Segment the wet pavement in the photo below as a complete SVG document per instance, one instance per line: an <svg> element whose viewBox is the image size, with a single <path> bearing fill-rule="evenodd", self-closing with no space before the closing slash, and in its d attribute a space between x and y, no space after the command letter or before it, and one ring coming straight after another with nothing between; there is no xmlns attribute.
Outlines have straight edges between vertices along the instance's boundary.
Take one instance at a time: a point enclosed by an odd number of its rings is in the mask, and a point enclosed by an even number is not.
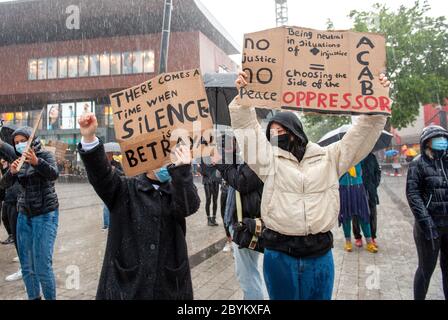
<svg viewBox="0 0 448 320"><path fill-rule="evenodd" d="M405 177L384 177L380 192L381 203L378 209L378 236L379 252L375 254L368 253L365 249L354 248L354 252L348 253L343 251L344 242L342 229L334 228L335 247L333 251L335 263L335 283L333 299L412 299L412 282L417 263L415 247L412 234L413 219L405 199ZM103 257L107 232L101 230L102 224L102 203L88 184L58 184L57 189L61 204L59 226L54 258L54 267L57 280L57 299L94 299ZM232 252L222 252L225 236L218 207L218 227L207 227L203 200L200 211L187 219L187 239L192 270L195 299L242 299L242 293L235 276ZM0 248L0 299L26 299L23 281L5 282L5 276L17 271L18 263L12 262L15 252L12 245L2 246ZM443 299L443 295L440 269L437 265L428 293L427 299ZM0 239L6 238L5 229L0 227ZM199 194L204 198L203 186L198 182Z"/></svg>

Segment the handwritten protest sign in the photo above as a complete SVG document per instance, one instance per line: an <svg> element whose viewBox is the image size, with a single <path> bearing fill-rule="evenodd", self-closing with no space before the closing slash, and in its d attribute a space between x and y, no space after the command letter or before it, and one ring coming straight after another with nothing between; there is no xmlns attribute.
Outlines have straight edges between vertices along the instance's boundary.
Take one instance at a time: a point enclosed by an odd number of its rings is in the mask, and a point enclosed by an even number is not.
<svg viewBox="0 0 448 320"><path fill-rule="evenodd" d="M64 161L65 160L66 152L68 148L68 144L61 141L49 141L45 148L48 152L49 151L55 155L56 160Z"/></svg>
<svg viewBox="0 0 448 320"><path fill-rule="evenodd" d="M280 27L245 35L243 57L243 69L248 75L248 86L240 90L240 98L243 105L257 106L269 108L283 108L306 111L341 114L391 114L391 101L388 96L388 88L382 87L378 79L380 74L385 72L386 64L385 41L384 35L346 31L324 31L295 27Z"/></svg>
<svg viewBox="0 0 448 320"><path fill-rule="evenodd" d="M193 153L193 157L199 157L210 153L214 145L213 126L206 94L201 74L198 69L162 74L150 80L128 89L110 95L111 104L113 109L114 125L116 138L120 145L123 157L123 165L126 175L131 176L157 169L173 161L171 153L177 144L184 144L189 146Z"/></svg>

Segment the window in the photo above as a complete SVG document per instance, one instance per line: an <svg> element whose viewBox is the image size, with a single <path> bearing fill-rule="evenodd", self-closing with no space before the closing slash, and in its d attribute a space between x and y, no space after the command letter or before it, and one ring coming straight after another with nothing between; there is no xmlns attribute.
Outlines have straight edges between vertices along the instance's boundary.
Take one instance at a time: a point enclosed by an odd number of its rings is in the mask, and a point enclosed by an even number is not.
<svg viewBox="0 0 448 320"><path fill-rule="evenodd" d="M142 51L138 51L133 53L134 61L133 69L133 73L143 73L143 53Z"/></svg>
<svg viewBox="0 0 448 320"><path fill-rule="evenodd" d="M65 103L61 104L62 117L62 122L61 129L74 129L75 127L75 103Z"/></svg>
<svg viewBox="0 0 448 320"><path fill-rule="evenodd" d="M87 77L89 74L89 56L85 55L81 55L80 57L79 55L79 77Z"/></svg>
<svg viewBox="0 0 448 320"><path fill-rule="evenodd" d="M28 80L62 79L67 78L119 75L139 74L144 73L154 73L155 65L154 51L148 50L144 51L107 53L87 55L54 57L31 59L28 60Z"/></svg>
<svg viewBox="0 0 448 320"><path fill-rule="evenodd" d="M131 52L124 52L122 55L122 74L132 74L133 70L133 56Z"/></svg>
<svg viewBox="0 0 448 320"><path fill-rule="evenodd" d="M96 76L100 75L100 62L99 55L91 55L89 61L90 72L89 73L90 76Z"/></svg>
<svg viewBox="0 0 448 320"><path fill-rule="evenodd" d="M70 56L68 59L68 77L72 78L78 76L78 57L76 56Z"/></svg>
<svg viewBox="0 0 448 320"><path fill-rule="evenodd" d="M47 59L45 58L40 58L42 59L38 59L38 78L39 80L43 79L47 79Z"/></svg>
<svg viewBox="0 0 448 320"><path fill-rule="evenodd" d="M36 59L32 59L28 61L28 79L31 80L36 80L37 78L37 61Z"/></svg>
<svg viewBox="0 0 448 320"><path fill-rule="evenodd" d="M109 53L103 53L100 58L100 74L103 75L110 75L110 57Z"/></svg>
<svg viewBox="0 0 448 320"><path fill-rule="evenodd" d="M145 51L143 55L144 55L144 72L147 73L153 73L154 71L154 51Z"/></svg>
<svg viewBox="0 0 448 320"><path fill-rule="evenodd" d="M59 104L50 104L48 105L47 106L47 130L55 130L60 129L61 117Z"/></svg>
<svg viewBox="0 0 448 320"><path fill-rule="evenodd" d="M27 126L28 124L28 112L16 112L15 115L15 124L19 126Z"/></svg>
<svg viewBox="0 0 448 320"><path fill-rule="evenodd" d="M121 54L119 53L112 53L110 57L110 65L111 75L117 75L121 74Z"/></svg>
<svg viewBox="0 0 448 320"><path fill-rule="evenodd" d="M67 65L67 57L59 57L58 60L58 77L61 78L66 78L67 76L67 70L68 72Z"/></svg>
<svg viewBox="0 0 448 320"><path fill-rule="evenodd" d="M48 79L56 79L57 77L57 58L53 57L52 58L48 58L47 66L48 70Z"/></svg>

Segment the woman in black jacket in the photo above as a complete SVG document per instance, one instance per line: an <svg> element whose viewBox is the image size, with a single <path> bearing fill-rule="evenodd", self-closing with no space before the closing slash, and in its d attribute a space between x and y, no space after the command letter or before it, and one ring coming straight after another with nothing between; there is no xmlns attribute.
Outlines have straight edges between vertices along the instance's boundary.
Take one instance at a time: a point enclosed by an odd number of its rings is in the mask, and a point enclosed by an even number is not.
<svg viewBox="0 0 448 320"><path fill-rule="evenodd" d="M229 187L226 211L230 209L229 230L232 235L234 231L232 225L238 222L235 195L235 190L240 193L242 209L242 220L248 223L254 219L260 218L260 212L261 198L263 191L263 183L256 174L249 166L241 161L237 160L237 144L233 136L230 150L226 150L224 145L222 158L217 152L213 159L216 169L220 172L223 179L228 183ZM243 296L245 300L263 300L265 291L266 291L262 273L259 269L259 260L262 256L262 254L254 250L240 247L234 243L233 248L235 263L235 270L238 281L243 292Z"/></svg>
<svg viewBox="0 0 448 320"><path fill-rule="evenodd" d="M52 266L52 258L58 225L59 205L54 183L59 174L54 156L41 148L41 144L38 138L34 138L29 151L23 152L32 133L32 128L24 127L16 130L13 134L14 148L3 141L0 146L0 151L5 159L12 162L10 169L4 176L1 184L3 188L11 187L17 180L19 184L17 231L17 243L20 262L24 281L29 299L41 299L41 289L46 300L56 300L56 284ZM18 171L18 166L22 153L26 157L26 161Z"/></svg>
<svg viewBox="0 0 448 320"><path fill-rule="evenodd" d="M418 254L419 265L414 278L414 299L419 300L425 299L431 277L437 263L438 256L440 251L440 263L442 274L444 295L448 300L448 171L448 157L447 153L448 141L448 131L438 126L429 126L424 129L420 138L421 150L421 155L415 158L410 164L408 172L406 194L411 209L415 217L414 236Z"/></svg>
<svg viewBox="0 0 448 320"><path fill-rule="evenodd" d="M85 165L89 180L96 192L110 210L110 224L105 255L97 293L97 299L110 299L114 300L135 299L193 299L192 285L185 237L186 231L186 217L196 212L201 204L192 176L190 151L184 147L176 150L177 162L167 170L162 169L155 174L152 172L134 177L126 177L113 170L105 154L103 145L95 135L98 124L94 114L89 113L81 116L79 120L82 138L78 149Z"/></svg>

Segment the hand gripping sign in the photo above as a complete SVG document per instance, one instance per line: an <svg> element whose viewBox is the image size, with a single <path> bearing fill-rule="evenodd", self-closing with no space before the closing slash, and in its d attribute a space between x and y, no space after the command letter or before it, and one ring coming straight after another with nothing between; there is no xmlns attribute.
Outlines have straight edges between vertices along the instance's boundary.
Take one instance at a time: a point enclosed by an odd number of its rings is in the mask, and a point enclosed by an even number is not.
<svg viewBox="0 0 448 320"><path fill-rule="evenodd" d="M161 74L152 79L133 87L110 95L111 104L113 109L114 126L116 138L121 147L123 159L123 167L126 175L131 176L157 169L173 162L172 153L175 146L181 144L189 146L192 151L194 158L209 155L214 145L213 126L206 94L201 74L199 69L178 72Z"/></svg>
<svg viewBox="0 0 448 320"><path fill-rule="evenodd" d="M244 35L243 69L248 75L248 85L240 90L241 105L257 106L274 109L279 108L335 114L391 114L391 101L388 95L388 89L380 84L379 75L386 70L385 37L379 34L344 31L324 31L295 27L281 27Z"/></svg>

